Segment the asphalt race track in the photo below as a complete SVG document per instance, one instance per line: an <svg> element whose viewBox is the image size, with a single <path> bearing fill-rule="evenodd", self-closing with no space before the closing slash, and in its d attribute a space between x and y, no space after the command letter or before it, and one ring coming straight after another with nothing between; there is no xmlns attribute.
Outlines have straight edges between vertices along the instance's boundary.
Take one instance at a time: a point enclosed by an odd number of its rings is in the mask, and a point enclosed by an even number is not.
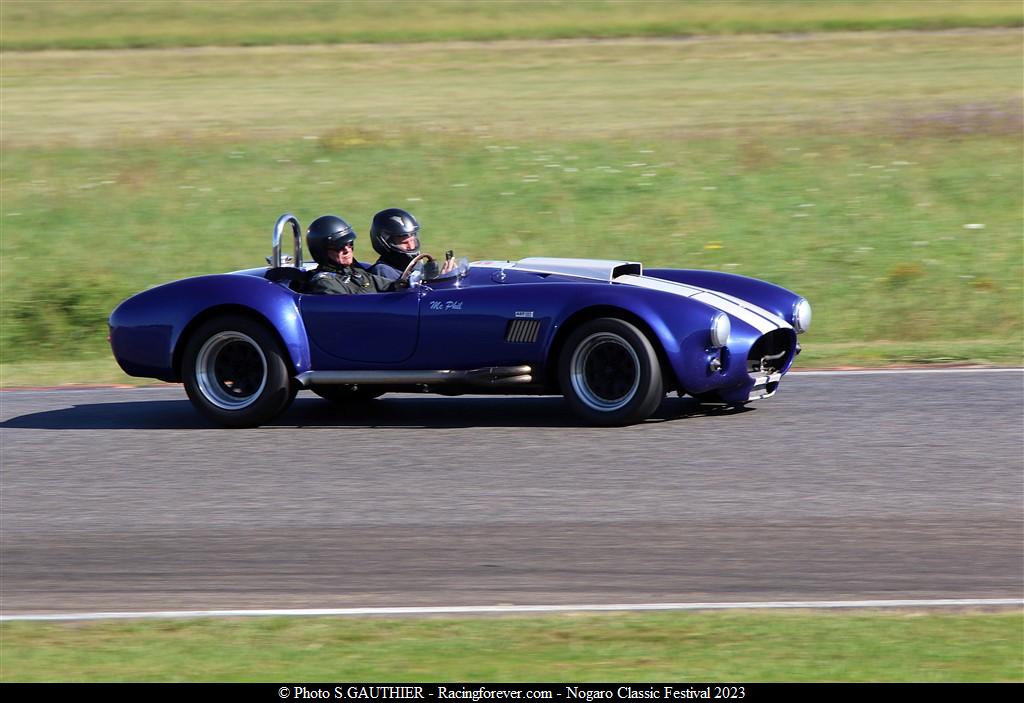
<svg viewBox="0 0 1024 703"><path fill-rule="evenodd" d="M180 387L0 392L0 598L3 614L141 610L934 598L1021 598L1024 594L1024 373L1020 370L915 373L791 374L777 395L739 412L668 398L654 420L628 428L598 429L580 426L558 398L387 396L356 410L340 410L305 391L274 426L250 430L213 429L195 414Z"/></svg>

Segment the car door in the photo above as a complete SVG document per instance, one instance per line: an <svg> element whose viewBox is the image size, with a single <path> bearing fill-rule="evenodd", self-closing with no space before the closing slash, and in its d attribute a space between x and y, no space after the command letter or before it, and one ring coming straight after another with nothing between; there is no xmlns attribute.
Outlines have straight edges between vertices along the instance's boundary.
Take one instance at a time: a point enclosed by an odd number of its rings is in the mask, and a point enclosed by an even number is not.
<svg viewBox="0 0 1024 703"><path fill-rule="evenodd" d="M343 369L355 362L396 365L410 358L416 349L418 342L420 297L414 289L397 292L350 295L302 295L300 301L300 310L311 345L310 349L313 368L319 370Z"/></svg>
<svg viewBox="0 0 1024 703"><path fill-rule="evenodd" d="M425 290L420 305L420 336L415 358L416 368L445 369L465 369L495 365L514 365L538 362L543 356L542 342L549 322L544 306L538 301L528 304L513 292L498 286L466 286L461 288L449 287ZM524 328L522 335L518 332L520 325Z"/></svg>

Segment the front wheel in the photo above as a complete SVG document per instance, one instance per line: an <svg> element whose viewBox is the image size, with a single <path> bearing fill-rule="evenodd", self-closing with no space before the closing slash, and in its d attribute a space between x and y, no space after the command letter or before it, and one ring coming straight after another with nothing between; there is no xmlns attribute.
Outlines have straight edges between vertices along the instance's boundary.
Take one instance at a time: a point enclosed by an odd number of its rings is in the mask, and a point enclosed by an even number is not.
<svg viewBox="0 0 1024 703"><path fill-rule="evenodd" d="M564 395L571 409L588 422L599 425L621 425L639 422L649 417L658 407L665 393L660 364L652 344L642 332L632 324L616 318L600 318L583 324L570 335L559 359L559 380Z"/></svg>
<svg viewBox="0 0 1024 703"><path fill-rule="evenodd" d="M186 391L192 403L202 414L219 424L231 427L248 427L260 425L274 418L286 409L295 397L297 387L291 380L285 354L276 338L263 324L242 316L221 316L203 323L191 336L185 348L183 358L183 378Z"/></svg>

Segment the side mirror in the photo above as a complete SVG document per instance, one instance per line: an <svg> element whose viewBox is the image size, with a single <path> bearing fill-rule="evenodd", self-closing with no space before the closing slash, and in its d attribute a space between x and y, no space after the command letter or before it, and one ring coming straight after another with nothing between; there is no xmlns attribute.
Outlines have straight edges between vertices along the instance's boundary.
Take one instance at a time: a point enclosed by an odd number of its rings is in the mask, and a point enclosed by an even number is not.
<svg viewBox="0 0 1024 703"><path fill-rule="evenodd" d="M421 287L423 285L424 273L420 270L415 270L409 275L408 282L409 288L413 289Z"/></svg>
<svg viewBox="0 0 1024 703"><path fill-rule="evenodd" d="M461 257L457 263L457 274L459 279L463 278L468 274L470 267L469 261L467 257Z"/></svg>

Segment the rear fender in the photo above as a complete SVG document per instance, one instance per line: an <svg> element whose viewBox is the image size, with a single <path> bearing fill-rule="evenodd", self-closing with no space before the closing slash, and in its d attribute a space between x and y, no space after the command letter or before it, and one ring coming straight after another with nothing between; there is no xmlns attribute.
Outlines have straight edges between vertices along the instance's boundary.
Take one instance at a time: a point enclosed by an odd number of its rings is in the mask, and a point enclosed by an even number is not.
<svg viewBox="0 0 1024 703"><path fill-rule="evenodd" d="M127 374L135 376L152 377L168 381L180 381L180 357L189 332L197 325L219 312L227 314L250 314L260 318L278 335L296 374L310 369L308 341L300 317L297 304L298 296L284 286L256 276L237 274L220 274L185 279L144 291L121 303L110 316L111 345L116 359Z"/></svg>

